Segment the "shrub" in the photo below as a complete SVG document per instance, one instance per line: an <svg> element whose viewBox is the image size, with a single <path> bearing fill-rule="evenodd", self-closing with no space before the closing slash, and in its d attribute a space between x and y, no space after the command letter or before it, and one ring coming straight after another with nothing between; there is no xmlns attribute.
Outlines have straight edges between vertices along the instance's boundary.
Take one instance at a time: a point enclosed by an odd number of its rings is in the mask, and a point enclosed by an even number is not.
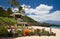
<svg viewBox="0 0 60 39"><path fill-rule="evenodd" d="M0 17L0 25L4 26L7 25L13 25L17 23L17 21L12 18L2 17Z"/></svg>
<svg viewBox="0 0 60 39"><path fill-rule="evenodd" d="M22 34L22 31L18 30L16 34L18 35L16 36L22 36L23 32Z"/></svg>
<svg viewBox="0 0 60 39"><path fill-rule="evenodd" d="M35 31L34 29L34 35L40 35L40 29L36 29Z"/></svg>
<svg viewBox="0 0 60 39"><path fill-rule="evenodd" d="M3 25L1 28L0 26L0 37L2 36L6 37L4 36L8 36L8 34L7 27L6 29Z"/></svg>
<svg viewBox="0 0 60 39"><path fill-rule="evenodd" d="M40 34L45 35L49 36L49 31L45 31Z"/></svg>
<svg viewBox="0 0 60 39"><path fill-rule="evenodd" d="M33 32L29 33L32 35L35 35L35 33Z"/></svg>

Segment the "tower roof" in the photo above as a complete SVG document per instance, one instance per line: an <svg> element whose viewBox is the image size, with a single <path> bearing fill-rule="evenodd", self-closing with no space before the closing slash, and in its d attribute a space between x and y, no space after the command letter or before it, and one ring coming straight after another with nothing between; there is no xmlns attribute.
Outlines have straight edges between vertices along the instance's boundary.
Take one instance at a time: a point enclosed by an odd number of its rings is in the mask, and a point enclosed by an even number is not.
<svg viewBox="0 0 60 39"><path fill-rule="evenodd" d="M26 16L24 14L18 13L14 13L9 16L19 15Z"/></svg>

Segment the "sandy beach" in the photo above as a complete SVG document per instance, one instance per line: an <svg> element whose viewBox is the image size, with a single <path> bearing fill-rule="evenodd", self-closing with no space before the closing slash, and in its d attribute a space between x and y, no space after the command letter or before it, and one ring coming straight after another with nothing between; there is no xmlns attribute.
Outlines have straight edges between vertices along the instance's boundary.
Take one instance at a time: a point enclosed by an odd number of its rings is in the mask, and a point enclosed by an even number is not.
<svg viewBox="0 0 60 39"><path fill-rule="evenodd" d="M11 38L6 38L7 39L60 39L60 29L58 29L52 28L52 32L56 33L56 36L27 36L23 37ZM45 28L45 30L49 31L51 29L47 27L43 27L31 26L36 29L37 28L41 29L44 28ZM2 39L1 37L0 39ZM4 38L4 39L5 39L5 38Z"/></svg>

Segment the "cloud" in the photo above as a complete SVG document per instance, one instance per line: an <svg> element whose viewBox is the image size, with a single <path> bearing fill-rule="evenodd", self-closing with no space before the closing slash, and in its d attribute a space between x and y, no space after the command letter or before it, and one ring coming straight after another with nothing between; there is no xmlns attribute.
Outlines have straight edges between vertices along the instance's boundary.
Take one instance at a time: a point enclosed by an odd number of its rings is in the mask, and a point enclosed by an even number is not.
<svg viewBox="0 0 60 39"><path fill-rule="evenodd" d="M60 11L56 11L49 15L51 17L49 19L53 20L60 21Z"/></svg>
<svg viewBox="0 0 60 39"><path fill-rule="evenodd" d="M19 9L17 8L12 8L12 11L15 12L19 11Z"/></svg>
<svg viewBox="0 0 60 39"><path fill-rule="evenodd" d="M41 4L35 8L38 10L45 11L51 10L53 7L54 6L50 6L43 4Z"/></svg>
<svg viewBox="0 0 60 39"><path fill-rule="evenodd" d="M51 13L50 14L50 10L54 9L53 8L53 6L49 6L44 4L41 4L34 9L35 8L30 8L32 7L28 5L28 6L24 4L23 6L22 4L24 11L25 9L26 14L30 14L28 16L35 20L39 22L39 21L43 21L41 22L48 20L60 21L60 17L59 19L60 15L60 11L55 11ZM33 16L33 14L34 14L34 15Z"/></svg>
<svg viewBox="0 0 60 39"><path fill-rule="evenodd" d="M49 20L60 21L60 11L56 11L50 14L46 14L40 15L27 15L30 17L35 20L39 22L39 21L43 22Z"/></svg>
<svg viewBox="0 0 60 39"><path fill-rule="evenodd" d="M32 6L28 6L24 4L21 6L24 7L24 8L26 13L29 14L33 14L31 13L38 14L45 14L49 13L49 12L53 7L54 6L50 6L42 4L41 4L34 9L33 8L29 8ZM25 7L23 6L27 6Z"/></svg>

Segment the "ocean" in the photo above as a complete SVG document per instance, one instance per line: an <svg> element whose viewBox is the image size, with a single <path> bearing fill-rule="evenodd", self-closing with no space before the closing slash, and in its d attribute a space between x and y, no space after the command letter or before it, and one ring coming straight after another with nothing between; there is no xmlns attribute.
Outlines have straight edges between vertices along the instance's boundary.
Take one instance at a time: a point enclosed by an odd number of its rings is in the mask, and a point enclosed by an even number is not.
<svg viewBox="0 0 60 39"><path fill-rule="evenodd" d="M60 26L50 26L50 28L56 28L60 29Z"/></svg>

